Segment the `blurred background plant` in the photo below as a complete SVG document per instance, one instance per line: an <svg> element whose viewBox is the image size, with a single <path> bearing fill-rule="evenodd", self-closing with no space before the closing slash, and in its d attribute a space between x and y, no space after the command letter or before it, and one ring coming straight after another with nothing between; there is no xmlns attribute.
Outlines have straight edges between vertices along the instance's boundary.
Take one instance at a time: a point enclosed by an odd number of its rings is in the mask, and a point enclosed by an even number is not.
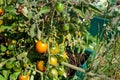
<svg viewBox="0 0 120 80"><path fill-rule="evenodd" d="M120 79L120 64L119 66L120 60L120 33L119 35L120 27L120 22L119 18L120 14L120 7L118 3L114 1L110 0L59 0L61 1L53 0L0 0L0 59L0 80L17 80L15 79L23 80L29 80L27 79L34 80L60 80L64 79L69 80L67 79L76 80L74 79L81 80L92 80L99 79L97 80L112 78L118 80ZM86 74L79 72L81 71L75 71L75 74L71 75L70 76L71 72L66 71L69 66L66 67L62 62L65 62L82 68L89 72L89 70L102 76L100 77L91 77ZM94 30L94 26L97 27L98 31L101 26L101 32L95 35L91 35L95 31L90 32L91 26ZM85 56L86 50L93 52L88 59L89 60L83 59L87 57ZM97 16L98 23L97 25L93 25L92 21L96 18ZM103 74L106 77L102 77ZM82 77L78 77L81 75L82 74Z"/></svg>

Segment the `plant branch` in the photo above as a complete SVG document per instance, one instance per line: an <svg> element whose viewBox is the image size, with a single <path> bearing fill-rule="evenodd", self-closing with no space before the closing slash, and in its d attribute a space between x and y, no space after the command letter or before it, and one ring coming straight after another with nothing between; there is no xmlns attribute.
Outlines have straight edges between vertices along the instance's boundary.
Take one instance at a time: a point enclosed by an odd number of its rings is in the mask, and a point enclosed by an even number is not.
<svg viewBox="0 0 120 80"><path fill-rule="evenodd" d="M105 75L96 74L91 72L87 72L83 69L79 67L77 67L68 63L64 62L61 62L61 64L73 69L79 71L83 73L85 73L89 76L96 77L104 78L108 80L116 80L111 78L110 78Z"/></svg>

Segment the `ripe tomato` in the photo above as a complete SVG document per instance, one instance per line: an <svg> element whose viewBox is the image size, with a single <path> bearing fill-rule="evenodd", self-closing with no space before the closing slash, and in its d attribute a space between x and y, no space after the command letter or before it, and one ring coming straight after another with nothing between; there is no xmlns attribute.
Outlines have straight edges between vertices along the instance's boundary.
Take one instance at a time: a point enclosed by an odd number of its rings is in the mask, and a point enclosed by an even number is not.
<svg viewBox="0 0 120 80"><path fill-rule="evenodd" d="M52 79L57 79L58 77L58 72L55 68L51 68L48 74L51 79L54 80Z"/></svg>
<svg viewBox="0 0 120 80"><path fill-rule="evenodd" d="M57 45L50 48L50 54L55 54L59 52L58 44L55 44Z"/></svg>
<svg viewBox="0 0 120 80"><path fill-rule="evenodd" d="M50 56L50 61L49 62L51 65L56 66L58 62L57 57L53 56Z"/></svg>
<svg viewBox="0 0 120 80"><path fill-rule="evenodd" d="M25 75L21 74L19 76L19 80L29 80L30 76L29 78L29 74Z"/></svg>
<svg viewBox="0 0 120 80"><path fill-rule="evenodd" d="M46 52L48 48L48 44L46 43L41 42L43 41L37 41L36 44L35 48L36 46L36 50L37 52L42 54Z"/></svg>
<svg viewBox="0 0 120 80"><path fill-rule="evenodd" d="M3 13L3 10L0 8L0 15L4 14Z"/></svg>
<svg viewBox="0 0 120 80"><path fill-rule="evenodd" d="M55 6L56 6L56 9L58 12L62 12L64 9L64 4L60 3L62 2L57 2Z"/></svg>
<svg viewBox="0 0 120 80"><path fill-rule="evenodd" d="M37 64L37 69L40 71L44 72L46 69L45 64L44 66L44 61L40 60L42 61L38 61Z"/></svg>

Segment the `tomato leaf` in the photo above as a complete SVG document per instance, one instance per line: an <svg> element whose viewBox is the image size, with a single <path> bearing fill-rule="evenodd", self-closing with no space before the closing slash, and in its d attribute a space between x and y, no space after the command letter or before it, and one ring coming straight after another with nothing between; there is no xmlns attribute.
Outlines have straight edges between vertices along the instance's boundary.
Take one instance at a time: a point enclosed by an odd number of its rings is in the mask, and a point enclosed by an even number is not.
<svg viewBox="0 0 120 80"><path fill-rule="evenodd" d="M14 72L14 73L10 75L10 80L17 80L18 75L19 77L20 72Z"/></svg>
<svg viewBox="0 0 120 80"><path fill-rule="evenodd" d="M78 15L82 18L84 18L84 14L80 9L74 8L72 9L78 14L80 14Z"/></svg>
<svg viewBox="0 0 120 80"><path fill-rule="evenodd" d="M4 0L0 0L0 5L3 4L4 4Z"/></svg>
<svg viewBox="0 0 120 80"><path fill-rule="evenodd" d="M2 70L2 73L6 80L7 80L10 73L10 70ZM1 79L1 78L0 77L0 79Z"/></svg>
<svg viewBox="0 0 120 80"><path fill-rule="evenodd" d="M10 5L12 6L6 6L5 11L8 12L15 14L16 14L16 10L14 6Z"/></svg>
<svg viewBox="0 0 120 80"><path fill-rule="evenodd" d="M1 74L0 76L0 80L6 80Z"/></svg>
<svg viewBox="0 0 120 80"><path fill-rule="evenodd" d="M89 4L89 9L90 9L96 13L101 14L103 12L100 10L92 4Z"/></svg>
<svg viewBox="0 0 120 80"><path fill-rule="evenodd" d="M13 28L10 26L5 26L1 25L0 28L0 32L4 31L5 29L9 30Z"/></svg>
<svg viewBox="0 0 120 80"><path fill-rule="evenodd" d="M50 8L46 6L45 6L41 8L41 12L42 14L46 14L46 13L50 12Z"/></svg>
<svg viewBox="0 0 120 80"><path fill-rule="evenodd" d="M35 29L35 27L36 29L35 24L33 24L30 29L30 35L33 39L34 36L36 36Z"/></svg>

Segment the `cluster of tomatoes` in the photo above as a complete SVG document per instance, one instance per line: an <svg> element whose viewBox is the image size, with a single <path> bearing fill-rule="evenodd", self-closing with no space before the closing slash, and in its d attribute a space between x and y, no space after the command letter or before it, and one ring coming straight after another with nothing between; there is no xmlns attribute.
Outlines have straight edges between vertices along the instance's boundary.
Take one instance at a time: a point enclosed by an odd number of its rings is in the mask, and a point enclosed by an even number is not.
<svg viewBox="0 0 120 80"><path fill-rule="evenodd" d="M39 60L37 63L37 69L42 72L44 73L47 72L49 78L52 79L58 79L60 77L66 77L65 68L64 66L60 64L62 61L66 62L68 58L68 57L65 51L63 50L61 51L59 47L61 47L61 45L59 45L56 43L57 44L53 44L49 43L52 45L48 45L48 43L45 43L41 41L37 41L35 46L36 50L41 56L46 54L47 56L48 54L48 59L47 60L49 61Z"/></svg>

